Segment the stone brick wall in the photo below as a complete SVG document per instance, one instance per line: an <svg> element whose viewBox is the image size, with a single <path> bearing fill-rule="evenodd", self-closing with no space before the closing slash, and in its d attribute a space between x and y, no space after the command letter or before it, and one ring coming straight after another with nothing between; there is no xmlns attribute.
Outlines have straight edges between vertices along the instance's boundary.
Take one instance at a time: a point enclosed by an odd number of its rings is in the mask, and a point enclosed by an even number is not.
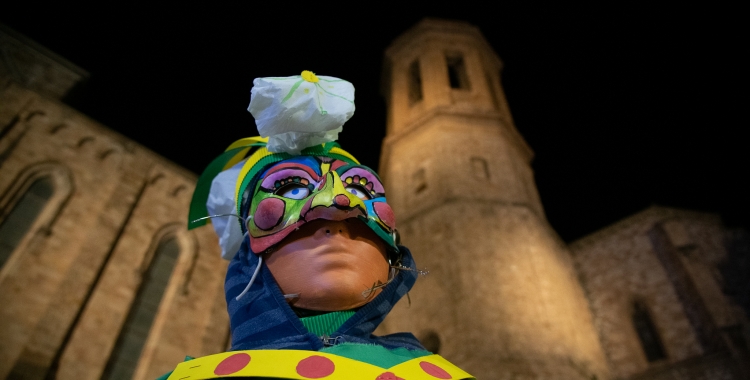
<svg viewBox="0 0 750 380"><path fill-rule="evenodd" d="M0 223L34 179L48 174L56 185L53 197L0 270L0 370L0 378L15 376L32 379L56 373L59 378L99 378L105 366L160 237L169 233L177 238L182 250L139 361L135 378L154 378L170 370L188 354L195 356L224 351L228 327L223 298L223 276L227 264L220 259L216 238L210 227L186 232L187 211L196 176L56 101L10 83L0 93Z"/></svg>
<svg viewBox="0 0 750 380"><path fill-rule="evenodd" d="M420 278L410 294L411 302L400 302L385 322L384 332L412 331L421 339L433 333L440 341L440 354L459 364L478 378L573 379L607 378L607 371L585 298L578 282L569 253L539 218L530 209L489 202L451 202L401 225L404 244L412 250L418 267L428 269L431 274Z"/></svg>
<svg viewBox="0 0 750 380"><path fill-rule="evenodd" d="M386 54L390 67L388 81L388 134L384 142L380 173L385 182L389 201L395 212L403 243L412 249L418 267L428 269L431 274L419 280L411 293L411 306L402 301L386 319L379 332L412 331L447 358L480 379L575 379L608 378L608 370L570 254L564 244L546 222L534 181L530 163L533 153L516 131L504 102L499 83L489 83L487 72L498 73L501 64L477 29L467 24L428 20L421 23L394 42ZM449 86L447 60L449 55L462 57L471 87L457 88ZM408 104L408 69L413 62L419 62L424 99L414 104Z"/></svg>
<svg viewBox="0 0 750 380"><path fill-rule="evenodd" d="M635 376L630 379L634 380L724 380L743 379L747 378L742 373L735 358L726 353L717 353L699 357L693 358L669 365L656 366L641 374Z"/></svg>
<svg viewBox="0 0 750 380"><path fill-rule="evenodd" d="M679 368L682 362L716 352L737 352L722 335L720 329L747 324L742 312L721 290L721 275L716 267L727 256L722 243L723 228L719 219L714 215L657 207L653 207L570 244L579 274L594 314L594 320L613 375L620 379L666 367ZM652 362L648 361L633 324L633 304L640 301L646 305L665 350L666 358ZM701 368L711 365L709 360Z"/></svg>

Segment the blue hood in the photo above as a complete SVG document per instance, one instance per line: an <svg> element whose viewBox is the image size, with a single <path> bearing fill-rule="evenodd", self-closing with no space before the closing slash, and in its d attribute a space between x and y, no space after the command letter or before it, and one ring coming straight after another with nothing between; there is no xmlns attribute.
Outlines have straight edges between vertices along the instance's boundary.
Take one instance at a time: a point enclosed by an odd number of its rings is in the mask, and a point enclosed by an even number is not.
<svg viewBox="0 0 750 380"><path fill-rule="evenodd" d="M259 274L249 291L237 302L236 297L244 290L259 262L259 257L250 251L247 238L229 265L225 283L225 290L232 336L232 350L265 349L291 349L316 351L325 347L321 338L308 331L288 304L267 266L263 264ZM417 275L416 271L398 271L394 280L390 283L370 302L362 307L335 332L331 336L331 340L337 344L345 342L350 343L375 344L390 349L402 347L411 350L424 350L424 348L411 333L398 333L379 337L372 334L398 300L404 296L414 285ZM401 263L405 267L416 268L409 250L405 247L399 245L399 250L402 256Z"/></svg>

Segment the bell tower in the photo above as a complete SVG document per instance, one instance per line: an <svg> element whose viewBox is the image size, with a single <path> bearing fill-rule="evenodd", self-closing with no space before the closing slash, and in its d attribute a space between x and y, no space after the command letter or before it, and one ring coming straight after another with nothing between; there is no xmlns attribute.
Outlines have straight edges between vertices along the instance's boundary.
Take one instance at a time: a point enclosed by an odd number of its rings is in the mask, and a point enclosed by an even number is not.
<svg viewBox="0 0 750 380"><path fill-rule="evenodd" d="M515 128L499 81L502 63L477 28L465 23L426 19L396 39L386 51L383 90L388 106L387 130L379 171L386 185L388 202L394 208L403 243L412 250L418 267L429 269L430 275L420 278L410 295L411 303L401 302L382 325L383 332L412 331L425 345L481 379L514 378L602 379L608 377L606 363L592 321L592 317L568 250L546 220L529 165L534 154Z"/></svg>

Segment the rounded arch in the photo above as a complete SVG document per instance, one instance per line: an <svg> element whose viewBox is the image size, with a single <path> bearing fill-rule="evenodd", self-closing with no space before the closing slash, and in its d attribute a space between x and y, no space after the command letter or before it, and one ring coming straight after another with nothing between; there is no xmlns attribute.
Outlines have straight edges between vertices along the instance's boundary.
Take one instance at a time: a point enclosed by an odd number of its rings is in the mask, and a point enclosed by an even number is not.
<svg viewBox="0 0 750 380"><path fill-rule="evenodd" d="M112 154L116 152L115 151L114 149L109 149L99 153L97 157L99 160L103 160L105 159Z"/></svg>
<svg viewBox="0 0 750 380"><path fill-rule="evenodd" d="M197 242L182 223L170 223L157 230L154 234L139 269L143 279L109 359L102 378L109 378L126 372L135 378L139 378L138 371L143 372L148 366L152 351L157 347L166 319L161 315L168 315L176 297L182 295L196 260L197 252ZM142 331L148 331L144 336Z"/></svg>
<svg viewBox="0 0 750 380"><path fill-rule="evenodd" d="M149 184L152 185L156 184L159 181L165 178L165 176L163 173L159 173L155 175L149 180Z"/></svg>
<svg viewBox="0 0 750 380"><path fill-rule="evenodd" d="M179 246L181 260L189 263L193 262L196 255L197 243L194 236L188 232L184 224L176 222L172 222L161 227L155 232L151 241L147 252L144 256L139 273L144 273L148 270L160 244L169 239L174 238Z"/></svg>
<svg viewBox="0 0 750 380"><path fill-rule="evenodd" d="M647 300L643 297L636 296L631 298L628 310L633 329L637 337L645 359L649 363L657 362L663 359L667 359L667 352L662 340L662 333L658 328L653 317L653 309Z"/></svg>
<svg viewBox="0 0 750 380"><path fill-rule="evenodd" d="M85 136L77 142L76 146L77 148L81 148L86 145L94 142L95 140L96 139L92 136Z"/></svg>
<svg viewBox="0 0 750 380"><path fill-rule="evenodd" d="M180 185L176 187L175 187L171 193L171 196L174 197L178 196L180 193L188 189L187 188L185 185Z"/></svg>
<svg viewBox="0 0 750 380"><path fill-rule="evenodd" d="M28 122L37 117L41 117L46 116L46 113L44 111L40 110L36 110L29 112L26 116L25 121Z"/></svg>
<svg viewBox="0 0 750 380"><path fill-rule="evenodd" d="M55 162L45 162L30 166L17 175L0 197L0 240L6 239L4 253L0 253L0 280L22 253L27 250L34 236L41 235L46 236L50 235L54 224L74 190L74 183L71 171L62 164Z"/></svg>
<svg viewBox="0 0 750 380"><path fill-rule="evenodd" d="M49 134L55 135L56 134L62 130L68 128L68 125L64 123L60 123L62 124L58 124L51 128L50 127Z"/></svg>

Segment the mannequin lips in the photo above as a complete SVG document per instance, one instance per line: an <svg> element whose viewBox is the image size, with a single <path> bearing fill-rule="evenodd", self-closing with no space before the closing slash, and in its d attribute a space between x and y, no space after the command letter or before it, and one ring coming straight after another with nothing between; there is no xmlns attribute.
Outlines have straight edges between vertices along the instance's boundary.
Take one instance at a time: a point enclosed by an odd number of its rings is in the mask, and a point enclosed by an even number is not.
<svg viewBox="0 0 750 380"><path fill-rule="evenodd" d="M345 310L363 305L372 299L363 297L362 292L376 284L388 281L389 265L386 258L386 246L366 224L358 219L351 218L341 221L317 220L306 223L297 230L291 233L279 245L277 250L264 254L264 261L270 270L279 286L285 294L300 294L294 302L295 306L315 310Z"/></svg>
<svg viewBox="0 0 750 380"><path fill-rule="evenodd" d="M360 241L368 243L377 247L378 244L372 243L380 240L363 222L355 218L340 220L341 221L323 219L319 219L303 224L298 230L291 232L281 244L292 245L300 245L300 247L309 251L322 254L328 252L345 252L350 253L352 241Z"/></svg>

